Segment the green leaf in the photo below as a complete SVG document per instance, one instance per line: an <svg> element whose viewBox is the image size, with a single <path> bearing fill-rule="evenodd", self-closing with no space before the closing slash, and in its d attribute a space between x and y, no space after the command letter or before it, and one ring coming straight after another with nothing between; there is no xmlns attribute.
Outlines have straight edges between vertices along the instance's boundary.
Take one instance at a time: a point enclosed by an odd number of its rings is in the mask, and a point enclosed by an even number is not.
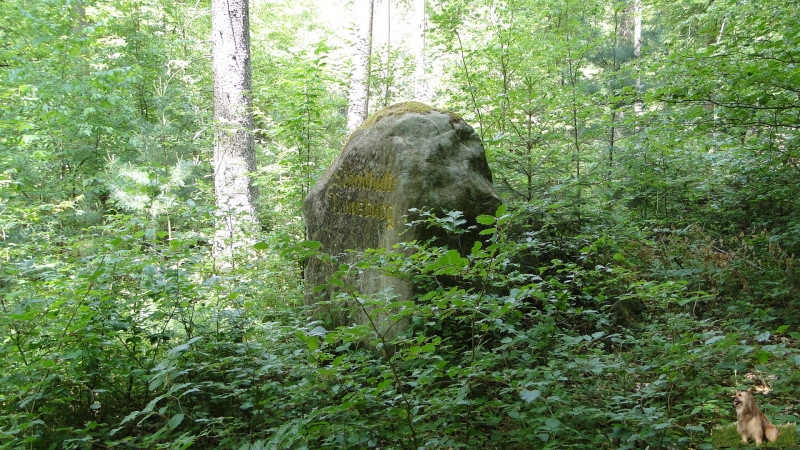
<svg viewBox="0 0 800 450"><path fill-rule="evenodd" d="M180 425L184 418L184 413L176 413L168 422L168 426L170 429L174 429Z"/></svg>
<svg viewBox="0 0 800 450"><path fill-rule="evenodd" d="M392 388L392 380L390 379L386 379L384 380L378 384L377 389L379 391L385 391L391 388Z"/></svg>
<svg viewBox="0 0 800 450"><path fill-rule="evenodd" d="M503 225L510 221L511 217L512 217L511 214L506 214L497 218L497 225Z"/></svg>
<svg viewBox="0 0 800 450"><path fill-rule="evenodd" d="M140 411L134 411L130 413L120 422L120 425L123 425L133 419L137 417L140 413Z"/></svg>
<svg viewBox="0 0 800 450"><path fill-rule="evenodd" d="M661 422L663 423L655 424L653 427L654 429L659 430L665 429L670 427L672 424L669 422Z"/></svg>
<svg viewBox="0 0 800 450"><path fill-rule="evenodd" d="M305 241L301 243L301 246L310 249L314 250L318 250L321 246L321 242L317 241Z"/></svg>
<svg viewBox="0 0 800 450"><path fill-rule="evenodd" d="M175 347L170 350L170 353L175 354L177 354L187 350L190 349L191 345L197 341L202 338L198 336L191 339L185 343L179 345Z"/></svg>
<svg viewBox="0 0 800 450"><path fill-rule="evenodd" d="M165 398L165 395L159 395L150 401L146 406L141 412L143 413L147 413L153 411L158 402Z"/></svg>
<svg viewBox="0 0 800 450"><path fill-rule="evenodd" d="M495 217L488 215L481 215L476 218L477 222L482 225L491 225L495 223Z"/></svg>
<svg viewBox="0 0 800 450"><path fill-rule="evenodd" d="M527 403L531 403L539 398L541 394L541 391L537 389L537 390L530 391L532 390L522 389L519 394L521 399Z"/></svg>
<svg viewBox="0 0 800 450"><path fill-rule="evenodd" d="M546 427L550 429L550 430L554 430L562 427L562 423L557 419L552 417L546 419L545 422Z"/></svg>
<svg viewBox="0 0 800 450"><path fill-rule="evenodd" d="M310 352L315 352L319 347L319 343L316 337L311 336L305 340L306 345Z"/></svg>
<svg viewBox="0 0 800 450"><path fill-rule="evenodd" d="M253 248L257 250L266 250L270 247L269 246L266 242L260 241L262 242L258 242L253 245Z"/></svg>

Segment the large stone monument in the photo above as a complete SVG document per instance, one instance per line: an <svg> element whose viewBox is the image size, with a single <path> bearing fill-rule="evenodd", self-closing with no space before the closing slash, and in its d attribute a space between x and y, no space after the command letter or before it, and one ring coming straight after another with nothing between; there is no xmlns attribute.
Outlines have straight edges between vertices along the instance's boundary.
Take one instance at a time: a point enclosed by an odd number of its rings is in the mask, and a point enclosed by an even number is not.
<svg viewBox="0 0 800 450"><path fill-rule="evenodd" d="M343 262L352 262L347 251L374 248L391 249L395 244L430 237L419 235L425 230L406 227L408 211L412 208L439 213L456 210L461 211L468 220L483 214L494 214L501 202L492 184L491 174L480 139L473 129L455 114L437 110L420 103L409 102L390 106L371 117L352 135L342 151L305 199L302 210L306 223L308 239L321 242L321 251L336 256ZM414 294L413 287L404 281L371 271L355 275L351 282L359 294L371 298L394 297L408 300ZM332 287L322 290L313 288L326 284L336 268L316 258L308 262L304 274L307 287L306 304L335 299L336 292ZM335 325L365 324L366 318L356 304L342 302L320 307L319 311ZM379 332L394 335L400 327L382 317L377 317Z"/></svg>

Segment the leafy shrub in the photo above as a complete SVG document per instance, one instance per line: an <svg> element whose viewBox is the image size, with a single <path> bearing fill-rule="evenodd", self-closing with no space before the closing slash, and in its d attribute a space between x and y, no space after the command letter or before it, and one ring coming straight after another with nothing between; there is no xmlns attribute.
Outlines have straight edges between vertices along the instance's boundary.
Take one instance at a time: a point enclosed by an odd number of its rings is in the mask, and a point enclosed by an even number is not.
<svg viewBox="0 0 800 450"><path fill-rule="evenodd" d="M518 225L517 217L503 208L494 216L479 216L484 239L462 252L431 242L408 242L392 250L366 250L358 263L340 266L335 282L346 299L360 303L373 321L382 316L408 324L396 337L382 336L376 323L327 329L295 304L300 292L289 287L294 266L267 249L281 247L286 257L318 257L313 244L269 241L257 244L264 257L223 275L213 273L192 241L163 241L133 221L115 238L98 241L82 270L73 273L56 263L19 265L17 279L6 277L4 327L15 331L3 342L3 384L11 387L0 400L3 448L33 447L202 448L559 448L571 446L607 448L711 448L711 428L733 419L729 392L737 385L755 384L773 389L773 404L786 406L771 417L779 424L795 420L797 411L791 402L798 386L799 338L789 319L755 307L742 317L703 306L717 285L703 284L691 275L641 270L646 242L620 244L620 237L589 232L554 247L547 228L508 239ZM346 283L348 271L367 269L405 278L422 288L414 299L377 299L364 296ZM462 233L458 213L443 217L423 216L424 225ZM744 311L744 302L730 304Z"/></svg>

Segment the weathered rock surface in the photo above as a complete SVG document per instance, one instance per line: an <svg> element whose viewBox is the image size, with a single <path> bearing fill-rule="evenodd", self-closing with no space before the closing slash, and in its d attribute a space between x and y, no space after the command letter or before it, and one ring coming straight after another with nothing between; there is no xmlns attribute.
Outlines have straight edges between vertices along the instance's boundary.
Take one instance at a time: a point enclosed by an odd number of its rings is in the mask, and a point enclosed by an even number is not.
<svg viewBox="0 0 800 450"><path fill-rule="evenodd" d="M390 248L397 243L427 237L418 235L423 231L405 227L407 211L412 208L437 212L459 210L468 220L482 214L494 214L501 202L494 187L482 144L475 131L459 117L451 113L439 111L419 103L410 102L391 106L373 116L353 134L343 150L305 199L303 209L307 230L307 239L321 242L321 251L339 257L341 262L349 262L346 250L363 250L369 248ZM366 271L352 280L358 292L365 297L386 296L409 298L413 295L413 287L398 279ZM305 269L305 280L309 289L306 300L309 305L335 297L332 289L314 293L313 288L327 282L334 269L317 259L311 259ZM366 319L355 306L345 304L319 308L336 325L363 323ZM396 325L379 318L381 334Z"/></svg>

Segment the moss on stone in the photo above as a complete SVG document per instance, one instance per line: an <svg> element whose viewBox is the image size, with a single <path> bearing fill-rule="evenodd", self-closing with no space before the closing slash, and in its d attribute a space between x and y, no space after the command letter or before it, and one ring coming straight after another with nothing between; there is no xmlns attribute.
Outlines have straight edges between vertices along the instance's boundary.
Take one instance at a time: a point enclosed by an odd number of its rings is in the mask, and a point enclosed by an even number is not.
<svg viewBox="0 0 800 450"><path fill-rule="evenodd" d="M410 101L391 105L377 112L366 119L362 125L358 128L359 130L369 128L382 119L386 117L400 115L408 113L413 113L426 114L434 111L449 115L451 119L451 123L455 122L461 119L461 117L454 113L447 111L434 108L420 102Z"/></svg>

